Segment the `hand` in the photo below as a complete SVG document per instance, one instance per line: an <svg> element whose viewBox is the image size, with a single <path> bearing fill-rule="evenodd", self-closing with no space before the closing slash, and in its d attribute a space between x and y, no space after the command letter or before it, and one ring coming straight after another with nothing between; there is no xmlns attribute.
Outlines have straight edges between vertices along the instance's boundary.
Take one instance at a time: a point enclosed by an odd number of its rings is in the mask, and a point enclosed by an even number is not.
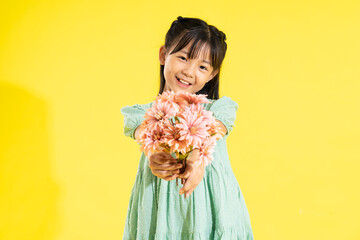
<svg viewBox="0 0 360 240"><path fill-rule="evenodd" d="M222 137L220 138L224 137L224 136L227 132L227 130L224 124L220 121L216 119L216 121L218 124L218 126L216 128L218 132L218 134Z"/></svg>
<svg viewBox="0 0 360 240"><path fill-rule="evenodd" d="M138 140L138 138L140 134L145 128L145 126L143 124L144 122L138 126L135 130L134 136L135 140Z"/></svg>
<svg viewBox="0 0 360 240"><path fill-rule="evenodd" d="M149 166L151 170L154 175L167 181L173 180L173 179L177 178L181 168L183 167L183 163L178 163L176 158L173 158L171 154L166 152L160 151L155 151L157 152L150 153L149 156Z"/></svg>
<svg viewBox="0 0 360 240"><path fill-rule="evenodd" d="M199 163L198 161L199 157L199 149L194 149L189 155L187 158L186 163L186 168L184 172L185 173L179 174L180 179L181 178L185 178L185 182L184 186L180 189L179 193L181 194L185 193L185 198L189 196L194 190L198 184L202 181L204 174L205 170L205 166L203 162Z"/></svg>

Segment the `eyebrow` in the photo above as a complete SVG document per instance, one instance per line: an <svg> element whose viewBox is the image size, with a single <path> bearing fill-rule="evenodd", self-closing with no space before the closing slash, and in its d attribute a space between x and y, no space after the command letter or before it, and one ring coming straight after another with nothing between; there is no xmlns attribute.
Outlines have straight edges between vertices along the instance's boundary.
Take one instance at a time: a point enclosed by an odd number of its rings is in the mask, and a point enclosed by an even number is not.
<svg viewBox="0 0 360 240"><path fill-rule="evenodd" d="M210 65L211 65L209 61L203 60L202 61L204 62ZM179 51L182 52L188 55L188 52L184 50Z"/></svg>

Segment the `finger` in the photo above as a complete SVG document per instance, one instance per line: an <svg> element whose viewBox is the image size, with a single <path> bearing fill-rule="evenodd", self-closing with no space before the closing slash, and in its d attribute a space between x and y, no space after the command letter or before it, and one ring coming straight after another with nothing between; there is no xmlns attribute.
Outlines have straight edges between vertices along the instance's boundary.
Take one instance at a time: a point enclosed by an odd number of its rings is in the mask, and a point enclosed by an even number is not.
<svg viewBox="0 0 360 240"><path fill-rule="evenodd" d="M187 166L185 170L182 174L179 174L180 179L181 178L185 178L185 179L189 177L191 174L193 170L193 167L191 166Z"/></svg>
<svg viewBox="0 0 360 240"><path fill-rule="evenodd" d="M151 152L150 156L160 156L169 158L173 156L170 155L169 157L169 154L166 153L161 151L149 151Z"/></svg>
<svg viewBox="0 0 360 240"><path fill-rule="evenodd" d="M151 159L151 160L160 164L165 163L177 163L178 161L178 160L172 157L165 156L161 154L156 154L158 155L154 155Z"/></svg>
<svg viewBox="0 0 360 240"><path fill-rule="evenodd" d="M168 159L174 158L170 155L165 154L167 153L161 152L153 152L150 154L150 158L154 159L161 158L170 158Z"/></svg>
<svg viewBox="0 0 360 240"><path fill-rule="evenodd" d="M182 194L192 189L193 184L191 180L187 179L186 180L186 181L184 185L179 191L180 194Z"/></svg>
<svg viewBox="0 0 360 240"><path fill-rule="evenodd" d="M193 149L190 153L187 158L187 161L192 162L194 162L199 159L199 155L200 155L199 149L195 148L197 149Z"/></svg>
<svg viewBox="0 0 360 240"><path fill-rule="evenodd" d="M162 178L168 177L176 174L178 178L178 174L180 173L180 170L171 170L173 171L159 170L155 169L154 171L153 169L153 173L154 175L159 177Z"/></svg>
<svg viewBox="0 0 360 240"><path fill-rule="evenodd" d="M185 193L191 189L193 184L192 185L192 181L189 181L188 178L184 185L180 190L181 194Z"/></svg>
<svg viewBox="0 0 360 240"><path fill-rule="evenodd" d="M166 158L173 158L171 154L166 152L159 152L160 155Z"/></svg>
<svg viewBox="0 0 360 240"><path fill-rule="evenodd" d="M149 160L149 164L150 162L154 162L158 164L176 164L179 162L175 159L170 159L154 157L155 158L150 158Z"/></svg>
<svg viewBox="0 0 360 240"><path fill-rule="evenodd" d="M185 194L185 198L187 198L194 190L195 189L192 189L188 190Z"/></svg>
<svg viewBox="0 0 360 240"><path fill-rule="evenodd" d="M163 180L169 181L173 180L179 176L176 174L173 175L171 175L167 177L162 178L165 179Z"/></svg>
<svg viewBox="0 0 360 240"><path fill-rule="evenodd" d="M167 171L173 170L177 170L181 168L182 168L182 164L180 163L170 163L172 164L166 163L161 164L154 162L149 162L149 167L153 169L164 170L169 170Z"/></svg>
<svg viewBox="0 0 360 240"><path fill-rule="evenodd" d="M162 153L160 154L166 158L173 158L171 154L167 152L160 152Z"/></svg>
<svg viewBox="0 0 360 240"><path fill-rule="evenodd" d="M154 169L156 170L152 170L153 174L158 177L162 178L167 177L170 175L171 175L173 174L169 171L165 171L161 170Z"/></svg>
<svg viewBox="0 0 360 240"><path fill-rule="evenodd" d="M183 166L183 164L179 163L174 163L170 164L167 164L166 167L167 170L180 170Z"/></svg>

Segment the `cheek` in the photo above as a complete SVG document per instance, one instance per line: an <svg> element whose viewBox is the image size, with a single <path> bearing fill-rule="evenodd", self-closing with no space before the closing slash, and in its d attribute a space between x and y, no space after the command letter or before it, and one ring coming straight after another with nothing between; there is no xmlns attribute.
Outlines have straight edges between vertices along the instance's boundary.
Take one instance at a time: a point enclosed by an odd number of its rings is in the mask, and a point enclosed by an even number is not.
<svg viewBox="0 0 360 240"><path fill-rule="evenodd" d="M168 62L165 66L164 71L167 73L171 73L173 70L173 64L172 66L171 62Z"/></svg>
<svg viewBox="0 0 360 240"><path fill-rule="evenodd" d="M206 74L202 74L201 78L199 80L199 85L205 85L207 81L209 78L210 77Z"/></svg>
<svg viewBox="0 0 360 240"><path fill-rule="evenodd" d="M172 71L177 71L183 68L183 63L179 62L177 59L173 58L174 59L170 59L168 63L168 68Z"/></svg>
<svg viewBox="0 0 360 240"><path fill-rule="evenodd" d="M174 69L169 65L166 66L165 64L164 72L164 76L166 81L172 81L174 74Z"/></svg>
<svg viewBox="0 0 360 240"><path fill-rule="evenodd" d="M166 64L164 68L164 73L165 75L170 73L171 72L171 68L169 64Z"/></svg>

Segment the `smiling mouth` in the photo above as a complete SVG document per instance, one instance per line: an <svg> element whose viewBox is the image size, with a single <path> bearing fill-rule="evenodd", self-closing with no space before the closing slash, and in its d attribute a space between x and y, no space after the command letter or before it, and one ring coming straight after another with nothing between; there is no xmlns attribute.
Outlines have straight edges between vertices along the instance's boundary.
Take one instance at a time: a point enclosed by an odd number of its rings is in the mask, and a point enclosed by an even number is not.
<svg viewBox="0 0 360 240"><path fill-rule="evenodd" d="M188 86L192 85L192 84L182 80L177 77L175 78L181 83L185 85L189 85Z"/></svg>

